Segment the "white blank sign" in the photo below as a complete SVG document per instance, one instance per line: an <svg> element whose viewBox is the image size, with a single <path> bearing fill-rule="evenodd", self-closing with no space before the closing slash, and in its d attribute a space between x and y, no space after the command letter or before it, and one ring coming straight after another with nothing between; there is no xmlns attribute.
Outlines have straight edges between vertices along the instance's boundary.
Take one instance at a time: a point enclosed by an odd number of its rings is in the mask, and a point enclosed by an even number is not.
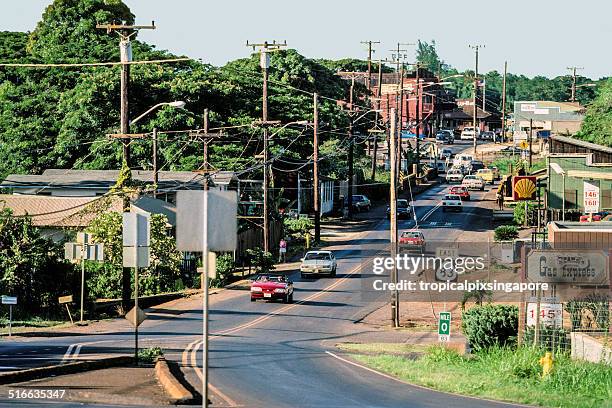
<svg viewBox="0 0 612 408"><path fill-rule="evenodd" d="M232 251L236 249L237 241L237 195L235 191L207 190L209 191L177 191L177 250L191 252L202 252L204 245L204 214L207 213L207 238L209 251ZM208 195L206 200L204 195Z"/></svg>

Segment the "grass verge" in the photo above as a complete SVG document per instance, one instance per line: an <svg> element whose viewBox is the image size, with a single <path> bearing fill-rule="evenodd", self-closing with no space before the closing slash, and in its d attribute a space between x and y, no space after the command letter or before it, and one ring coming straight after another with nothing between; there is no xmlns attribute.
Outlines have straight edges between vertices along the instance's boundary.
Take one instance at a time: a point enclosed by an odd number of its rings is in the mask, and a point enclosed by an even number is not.
<svg viewBox="0 0 612 408"><path fill-rule="evenodd" d="M382 350L379 354L353 354L354 359L377 370L388 373L408 382L447 392L498 400L549 407L579 408L612 407L612 367L606 365L572 360L566 355L556 355L554 370L549 377L540 378L541 368L538 362L544 351L525 347L517 349L493 348L465 358L452 350L435 346L428 349L422 358L412 359ZM372 345L371 351L380 346Z"/></svg>
<svg viewBox="0 0 612 408"><path fill-rule="evenodd" d="M70 322L63 321L49 320L45 320L37 318L33 319L25 320L20 320L12 321L12 333L28 332L38 330L43 330L49 328L56 328L72 326ZM0 321L0 334L8 334L9 330L8 325L8 319L2 318Z"/></svg>
<svg viewBox="0 0 612 408"><path fill-rule="evenodd" d="M336 345L341 350L349 352L366 353L379 353L400 354L423 353L427 350L427 346L423 345L400 343L340 343Z"/></svg>

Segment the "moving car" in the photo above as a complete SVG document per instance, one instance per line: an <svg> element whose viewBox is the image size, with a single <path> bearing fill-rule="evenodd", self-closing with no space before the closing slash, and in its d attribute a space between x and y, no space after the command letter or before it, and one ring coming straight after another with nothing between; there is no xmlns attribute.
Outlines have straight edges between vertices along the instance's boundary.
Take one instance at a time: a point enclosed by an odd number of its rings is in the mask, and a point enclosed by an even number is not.
<svg viewBox="0 0 612 408"><path fill-rule="evenodd" d="M360 211L358 212L365 211L369 211L371 207L371 201L364 195L353 195L352 198L352 204L355 210Z"/></svg>
<svg viewBox="0 0 612 408"><path fill-rule="evenodd" d="M473 160L469 163L468 168L470 173L473 174L477 172L478 170L483 169L485 168L484 163L481 161L477 160Z"/></svg>
<svg viewBox="0 0 612 408"><path fill-rule="evenodd" d="M496 166L493 166L489 167L493 173L494 174L494 178L495 180L499 180L501 177L499 170Z"/></svg>
<svg viewBox="0 0 612 408"><path fill-rule="evenodd" d="M492 170L487 168L483 168L485 169L480 169L476 172L476 176L480 177L481 178L486 182L493 184L494 182L495 176Z"/></svg>
<svg viewBox="0 0 612 408"><path fill-rule="evenodd" d="M475 175L467 175L463 178L462 182L462 186L464 186L468 188L469 189L479 189L479 190L483 191L485 187L485 183L482 178L479 177Z"/></svg>
<svg viewBox="0 0 612 408"><path fill-rule="evenodd" d="M470 201L471 197L468 189L464 186L454 186L449 189L449 194L458 196L462 199L460 200Z"/></svg>
<svg viewBox="0 0 612 408"><path fill-rule="evenodd" d="M462 166L466 168L469 167L470 163L474 161L474 157L472 155L466 154L458 154L460 155L456 155L453 161L453 165L458 166Z"/></svg>
<svg viewBox="0 0 612 408"><path fill-rule="evenodd" d="M253 281L252 279L250 290L250 299L252 303L258 299L275 300L281 300L285 303L293 303L293 282L288 279L284 274L277 273L258 274Z"/></svg>
<svg viewBox="0 0 612 408"><path fill-rule="evenodd" d="M443 148L445 149L441 149L439 157L439 159L444 160L449 159L453 157L453 154L451 149Z"/></svg>
<svg viewBox="0 0 612 408"><path fill-rule="evenodd" d="M462 129L460 140L473 140L475 136L477 138L478 138L480 134L480 130L478 127L476 128L469 126L467 126Z"/></svg>
<svg viewBox="0 0 612 408"><path fill-rule="evenodd" d="M403 231L400 235L398 244L399 244L400 249L417 249L423 252L425 248L425 238L422 232L415 230L408 231Z"/></svg>
<svg viewBox="0 0 612 408"><path fill-rule="evenodd" d="M305 277L307 275L315 275L326 274L331 277L336 277L337 261L332 251L308 251L301 260L300 269L301 277Z"/></svg>
<svg viewBox="0 0 612 408"><path fill-rule="evenodd" d="M458 182L456 183L461 183L464 177L463 172L459 169L454 167L446 172L446 181L449 183Z"/></svg>
<svg viewBox="0 0 612 408"><path fill-rule="evenodd" d="M462 210L462 203L461 198L459 195L453 194L448 194L446 195L445 195L442 201L442 208L443 212L450 211L457 211L461 212Z"/></svg>
<svg viewBox="0 0 612 408"><path fill-rule="evenodd" d="M411 207L409 201L405 199L398 199L396 203L397 203L397 218L406 218L404 219L410 218L411 214ZM390 206L388 206L386 212L388 218L390 218Z"/></svg>

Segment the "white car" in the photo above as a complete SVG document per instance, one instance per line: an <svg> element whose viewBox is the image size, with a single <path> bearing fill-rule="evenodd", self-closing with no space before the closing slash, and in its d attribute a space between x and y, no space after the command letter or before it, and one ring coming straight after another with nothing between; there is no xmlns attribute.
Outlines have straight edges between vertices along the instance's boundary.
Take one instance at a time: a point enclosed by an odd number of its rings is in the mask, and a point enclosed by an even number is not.
<svg viewBox="0 0 612 408"><path fill-rule="evenodd" d="M301 260L300 269L301 276L302 278L308 275L316 275L325 274L331 277L336 277L337 261L332 251L308 251Z"/></svg>
<svg viewBox="0 0 612 408"><path fill-rule="evenodd" d="M467 154L459 154L458 156L457 154L453 160L453 165L458 167L461 166L465 168L468 168L473 160L474 160L474 156Z"/></svg>
<svg viewBox="0 0 612 408"><path fill-rule="evenodd" d="M469 189L478 189L482 191L483 191L485 187L485 183L483 179L475 175L467 175L463 178L462 182L462 186L464 186Z"/></svg>
<svg viewBox="0 0 612 408"><path fill-rule="evenodd" d="M468 127L464 127L462 131L460 136L461 140L473 140L475 136L477 139L480 135L480 130L478 127L476 128L470 126Z"/></svg>
<svg viewBox="0 0 612 408"><path fill-rule="evenodd" d="M462 210L462 204L461 197L458 195L452 194L448 194L446 195L445 195L442 201L442 208L443 212L450 211L457 211L461 212Z"/></svg>
<svg viewBox="0 0 612 408"><path fill-rule="evenodd" d="M463 173L460 169L456 168L451 168L453 169L448 170L446 174L446 181L449 183L458 182L456 183L461 183L464 177Z"/></svg>

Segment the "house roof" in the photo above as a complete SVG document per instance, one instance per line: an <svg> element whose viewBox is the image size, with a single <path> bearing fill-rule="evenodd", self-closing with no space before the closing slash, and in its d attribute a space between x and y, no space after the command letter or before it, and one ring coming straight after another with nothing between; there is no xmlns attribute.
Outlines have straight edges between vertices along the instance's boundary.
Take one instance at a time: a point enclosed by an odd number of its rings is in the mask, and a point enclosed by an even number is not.
<svg viewBox="0 0 612 408"><path fill-rule="evenodd" d="M31 216L33 225L40 227L55 227L59 228L82 227L88 226L102 211L106 212L110 211L123 212L123 199L119 197L61 197L38 195L0 195L0 208L6 207L11 208L15 216L22 216L27 215ZM167 215L169 226L176 226L176 215L175 206L167 202L149 197L141 197L131 204L132 211L144 212ZM101 210L94 205L104 198L108 200L108 204Z"/></svg>
<svg viewBox="0 0 612 408"><path fill-rule="evenodd" d="M607 153L612 155L612 148L605 146L581 140L575 138L557 135L552 135L551 139L562 143L566 143L582 147L590 150L594 150Z"/></svg>
<svg viewBox="0 0 612 408"><path fill-rule="evenodd" d="M0 183L0 187L19 189L43 188L93 189L106 190L114 185L119 175L119 170L82 170L48 169L40 175L28 175L12 174ZM158 186L159 190L180 188L185 189L201 189L205 179L205 175L187 171L160 171L158 175ZM153 183L153 171L141 170L132 170L132 178L136 181L144 183ZM227 171L219 171L211 174L212 183L224 183L235 178L235 173Z"/></svg>
<svg viewBox="0 0 612 408"><path fill-rule="evenodd" d="M468 120L473 118L474 111L472 106L467 105L457 109L455 109L449 112L444 112L443 115L444 119ZM477 119L485 119L489 118L493 116L491 113L484 111L480 108L477 108Z"/></svg>

